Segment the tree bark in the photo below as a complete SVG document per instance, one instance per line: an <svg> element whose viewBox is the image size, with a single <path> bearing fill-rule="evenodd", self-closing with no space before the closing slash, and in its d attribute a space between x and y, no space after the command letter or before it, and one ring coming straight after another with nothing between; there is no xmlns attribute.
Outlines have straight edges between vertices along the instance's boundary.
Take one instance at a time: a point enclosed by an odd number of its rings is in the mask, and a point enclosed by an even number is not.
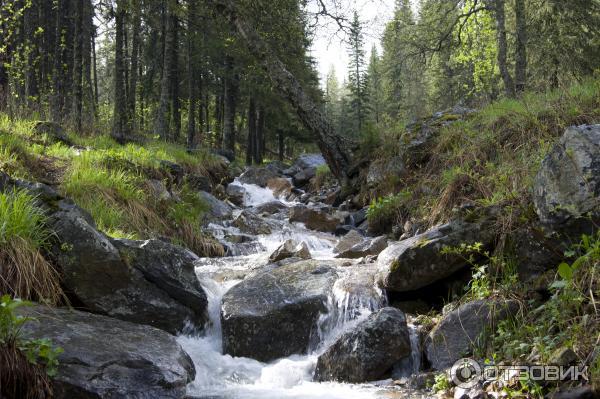
<svg viewBox="0 0 600 399"><path fill-rule="evenodd" d="M126 87L124 51L125 7L125 0L116 0L117 7L115 24L116 28L115 39L115 55L114 94L115 98L114 102L113 125L112 135L118 142L123 143L130 137L130 124L127 110Z"/></svg>
<svg viewBox="0 0 600 399"><path fill-rule="evenodd" d="M188 0L188 21L187 44L188 78L189 103L188 116L187 139L187 146L190 151L195 147L196 125L196 118L198 95L197 71L195 55L196 35L196 31L193 27L193 24L197 16L196 10L197 0Z"/></svg>
<svg viewBox="0 0 600 399"><path fill-rule="evenodd" d="M515 88L513 80L508 68L507 53L507 40L506 23L505 4L505 0L495 0L494 2L497 31L497 36L498 54L497 56L500 73L504 83L506 95L509 97L515 97Z"/></svg>
<svg viewBox="0 0 600 399"><path fill-rule="evenodd" d="M208 4L216 6L219 11L229 18L236 28L238 33L246 42L253 56L258 60L273 82L275 87L286 100L293 106L304 126L316 136L317 143L333 174L340 180L351 177L348 173L352 162L351 154L347 144L342 137L336 135L330 123L322 113L319 106L309 96L295 77L287 69L280 59L275 55L253 27L249 24L237 13L235 0L208 0Z"/></svg>
<svg viewBox="0 0 600 399"><path fill-rule="evenodd" d="M174 37L172 24L173 20L170 15L172 11L171 0L166 0L167 6L165 10L166 16L166 27L164 31L163 72L162 70L161 87L159 105L155 121L154 131L161 139L166 140L170 139L168 122L169 122L168 112L171 92L171 67L172 63L171 58L173 54Z"/></svg>
<svg viewBox="0 0 600 399"><path fill-rule="evenodd" d="M171 16L172 20L171 26L173 31L172 53L170 58L171 62L170 68L171 70L171 83L170 81L171 91L170 95L171 99L171 110L173 141L177 142L179 139L181 131L181 117L180 108L181 108L179 92L179 22L175 11L178 6L177 0L174 0L174 8Z"/></svg>
<svg viewBox="0 0 600 399"><path fill-rule="evenodd" d="M82 81L83 73L83 35L84 9L83 0L77 0L75 3L75 22L73 70L73 91L72 116L75 128L77 132L81 132L82 126L83 91Z"/></svg>
<svg viewBox="0 0 600 399"><path fill-rule="evenodd" d="M132 38L131 61L128 102L129 112L132 117L132 129L135 131L137 127L136 107L138 79L138 67L140 48L141 13L140 0L132 0L133 16Z"/></svg>
<svg viewBox="0 0 600 399"><path fill-rule="evenodd" d="M224 110L223 115L224 119L223 132L223 149L231 152L235 157L235 119L238 90L238 79L234 67L234 59L227 55L225 63L225 80L224 103Z"/></svg>
<svg viewBox="0 0 600 399"><path fill-rule="evenodd" d="M265 147L265 131L265 109L263 105L260 105L257 113L256 132L255 155L255 160L256 164L260 165L263 163L263 159Z"/></svg>
<svg viewBox="0 0 600 399"><path fill-rule="evenodd" d="M250 165L253 163L255 150L256 138L256 108L254 98L251 97L249 101L248 116L247 125L248 123L247 149L246 147L246 165Z"/></svg>
<svg viewBox="0 0 600 399"><path fill-rule="evenodd" d="M515 89L517 93L521 93L526 89L527 69L527 33L525 0L515 0L516 37L516 49L515 72Z"/></svg>

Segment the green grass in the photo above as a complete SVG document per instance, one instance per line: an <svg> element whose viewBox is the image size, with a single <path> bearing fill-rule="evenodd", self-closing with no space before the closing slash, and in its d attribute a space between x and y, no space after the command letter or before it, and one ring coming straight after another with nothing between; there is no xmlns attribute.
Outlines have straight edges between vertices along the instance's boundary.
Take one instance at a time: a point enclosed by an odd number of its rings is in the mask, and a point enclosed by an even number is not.
<svg viewBox="0 0 600 399"><path fill-rule="evenodd" d="M14 191L0 192L0 246L5 245L11 241L18 239L26 241L32 248L37 249L44 247L47 243L49 237L49 233L44 227L46 218L42 211L35 205L35 198L24 191L20 190Z"/></svg>

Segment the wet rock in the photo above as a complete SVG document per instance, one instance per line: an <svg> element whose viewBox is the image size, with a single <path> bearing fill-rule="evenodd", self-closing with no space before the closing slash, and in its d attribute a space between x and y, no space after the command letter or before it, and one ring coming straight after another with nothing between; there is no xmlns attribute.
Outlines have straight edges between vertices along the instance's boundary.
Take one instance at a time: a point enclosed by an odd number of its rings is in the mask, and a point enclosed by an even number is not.
<svg viewBox="0 0 600 399"><path fill-rule="evenodd" d="M436 227L424 233L392 244L379 254L378 261L378 282L380 286L388 290L400 292L416 290L449 276L468 265L468 263L463 256L440 253L445 246L457 247L463 244L472 244L480 242L486 247L492 243L495 237L491 220L486 216L481 216L481 220L470 222L462 220L456 220L444 225Z"/></svg>
<svg viewBox="0 0 600 399"><path fill-rule="evenodd" d="M275 178L267 180L267 187L272 190L275 197L286 198L290 196L292 192L292 185L288 179L280 177Z"/></svg>
<svg viewBox="0 0 600 399"><path fill-rule="evenodd" d="M22 337L30 339L50 339L54 345L59 346L64 350L58 359L60 363L57 374L54 378L54 392L57 399L81 398L184 398L186 391L186 385L194 379L195 371L192 361L179 345L174 337L160 330L147 326L143 326L98 315L65 309L52 309L41 306L19 309L19 314L35 318L26 323L21 331Z"/></svg>
<svg viewBox="0 0 600 399"><path fill-rule="evenodd" d="M320 314L327 311L327 299L337 275L333 267L336 263L331 261L308 260L279 267L273 270L264 271L247 278L227 292L223 298L221 315L223 335L223 352L235 356L249 357L262 361L269 361L294 354L306 353L310 343L310 338Z"/></svg>
<svg viewBox="0 0 600 399"><path fill-rule="evenodd" d="M46 136L48 140L52 143L60 143L64 144L68 146L73 146L74 144L64 129L60 124L50 121L39 121L35 123L33 131L36 135L41 136Z"/></svg>
<svg viewBox="0 0 600 399"><path fill-rule="evenodd" d="M198 261L199 257L187 249L158 240L137 241L121 239L112 241L127 266L141 271L145 279L158 287L180 303L195 311L194 325L202 326L207 320L206 309L208 304L206 295L196 276L194 262Z"/></svg>
<svg viewBox="0 0 600 399"><path fill-rule="evenodd" d="M284 242L269 258L269 262L277 262L287 258L311 259L311 254L306 243L304 242L299 243L291 239Z"/></svg>
<svg viewBox="0 0 600 399"><path fill-rule="evenodd" d="M485 331L492 331L496 323L516 313L519 308L518 302L514 301L488 300L476 300L463 305L445 315L438 325L431 331L425 342L425 353L433 369L442 370L452 366L456 361L471 354L474 344Z"/></svg>
<svg viewBox="0 0 600 399"><path fill-rule="evenodd" d="M372 381L382 379L395 363L404 358L410 356L411 348L409 334L405 316L400 310L393 308L384 308L369 316L367 320L360 323L352 330L342 335L318 360L315 373L315 381L339 381L356 383Z"/></svg>
<svg viewBox="0 0 600 399"><path fill-rule="evenodd" d="M308 229L324 232L334 232L339 222L339 220L330 215L323 210L305 206L298 205L291 208L289 218L290 222L297 222L304 223Z"/></svg>
<svg viewBox="0 0 600 399"><path fill-rule="evenodd" d="M546 157L543 161L534 184L534 202L538 216L543 223L554 225L560 225L591 212L597 219L600 215L600 125L583 126L568 128L558 143Z"/></svg>
<svg viewBox="0 0 600 399"><path fill-rule="evenodd" d="M55 243L50 251L52 258L60 269L65 290L74 302L90 311L141 324L147 324L175 334L183 329L190 320L200 326L205 322L206 299L201 288L196 289L197 301L188 300L190 293L186 287L188 280L174 281L179 277L171 276L169 281L159 281L160 277L146 279L142 270L150 277L155 271L149 272L150 267L170 267L161 263L161 259L156 259L152 265L141 264L130 258L124 259L112 240L97 230L90 216L79 208L64 199L58 203L58 211L51 215L49 226L55 233ZM173 253L166 253L163 258L168 260ZM130 267L127 262L136 262ZM177 272L169 270L163 273ZM145 253L146 258L152 258Z"/></svg>
<svg viewBox="0 0 600 399"><path fill-rule="evenodd" d="M258 235L263 235L270 234L272 230L270 225L264 219L252 212L248 210L244 210L233 220L232 225L237 228L242 232L247 234Z"/></svg>
<svg viewBox="0 0 600 399"><path fill-rule="evenodd" d="M356 227L357 227L367 219L367 208L364 208L356 212L351 213L344 218L344 224L346 225L350 225Z"/></svg>
<svg viewBox="0 0 600 399"><path fill-rule="evenodd" d="M208 210L205 215L205 219L208 221L226 219L232 216L232 209L229 205L222 201L221 201L211 194L207 192L203 191L198 191L198 196L208 205Z"/></svg>
<svg viewBox="0 0 600 399"><path fill-rule="evenodd" d="M274 200L276 201L270 201L252 208L253 212L260 214L266 214L271 215L276 214L283 211L287 211L288 206L280 201Z"/></svg>
<svg viewBox="0 0 600 399"><path fill-rule="evenodd" d="M374 238L370 239L365 239L346 250L339 253L336 257L341 258L347 258L356 259L367 256L371 255L375 256L380 254L387 246L388 239L384 236Z"/></svg>
<svg viewBox="0 0 600 399"><path fill-rule="evenodd" d="M354 246L364 241L364 236L354 229L340 239L338 243L334 249L334 253L337 254L344 252L348 250Z"/></svg>
<svg viewBox="0 0 600 399"><path fill-rule="evenodd" d="M257 185L261 187L266 187L269 180L280 177L280 175L272 170L268 168L260 167L249 167L238 179L239 181L246 184L253 184Z"/></svg>
<svg viewBox="0 0 600 399"><path fill-rule="evenodd" d="M240 207L244 206L245 201L246 191L242 186L235 184L229 184L226 189L226 194L229 200L234 204Z"/></svg>

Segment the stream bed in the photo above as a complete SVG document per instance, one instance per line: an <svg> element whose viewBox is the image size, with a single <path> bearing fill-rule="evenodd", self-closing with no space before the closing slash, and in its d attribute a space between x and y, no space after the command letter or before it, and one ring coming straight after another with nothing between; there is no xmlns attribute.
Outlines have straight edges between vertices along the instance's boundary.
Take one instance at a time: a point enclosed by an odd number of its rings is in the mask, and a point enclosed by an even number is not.
<svg viewBox="0 0 600 399"><path fill-rule="evenodd" d="M338 240L335 236L306 229L303 225L291 223L280 213L267 218L268 223L274 226L271 234L257 236L253 245L244 246L246 253L222 258L204 258L197 264L196 272L208 298L209 322L202 336L182 335L178 340L192 359L196 368L196 378L188 387L188 395L193 398L236 399L321 398L342 399L365 398L416 398L422 396L404 393L390 385L391 379L367 384L319 383L312 381L318 357L342 334L386 304L386 298L378 288L347 290L354 276L344 268L338 268L339 276L329 296L327 307L328 311L319 318L314 341L305 355L293 355L266 364L250 358L234 357L222 353L221 302L224 294L243 279L247 274L269 264L269 255L288 239L306 243L314 259L326 260L334 258L334 248ZM271 191L254 185L236 183L245 189L245 207L256 206L276 200ZM239 230L224 223L210 225L214 235L224 241L232 234L240 234ZM401 364L403 374L409 375L418 370L419 350L413 347L413 355ZM412 346L417 344L416 334L411 333ZM289 206L294 204L278 199Z"/></svg>

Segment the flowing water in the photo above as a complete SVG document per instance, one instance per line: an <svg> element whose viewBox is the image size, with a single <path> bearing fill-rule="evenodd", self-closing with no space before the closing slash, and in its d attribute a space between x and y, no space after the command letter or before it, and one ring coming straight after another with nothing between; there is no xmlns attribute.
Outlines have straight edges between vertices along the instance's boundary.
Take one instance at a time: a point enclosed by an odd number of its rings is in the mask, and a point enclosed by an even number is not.
<svg viewBox="0 0 600 399"><path fill-rule="evenodd" d="M291 224L282 216L273 216L268 219L275 227L272 234L257 237L257 242L242 246L250 254L218 258L205 258L197 265L196 273L208 296L209 322L203 336L180 336L179 340L194 362L196 369L196 379L188 387L188 394L195 398L244 399L293 398L298 399L321 398L343 399L388 397L386 388L374 384L315 383L312 379L318 356L344 332L351 328L385 303L385 299L380 291L373 286L352 289L356 278L350 268L339 269L340 276L334 285L327 304L328 312L322 315L318 322L317 331L307 355L295 355L269 363L264 363L248 358L236 358L222 353L222 342L220 320L221 301L224 294L241 280L247 273L259 269L268 263L268 257L281 243L290 238L308 243L313 259L333 259L333 249L337 240L331 235L307 230L301 225ZM272 191L257 186L243 184L246 191L245 206L251 207L275 200ZM229 234L239 234L239 230L225 225L214 224L210 226L215 236L224 241ZM413 367L414 361L407 367Z"/></svg>

